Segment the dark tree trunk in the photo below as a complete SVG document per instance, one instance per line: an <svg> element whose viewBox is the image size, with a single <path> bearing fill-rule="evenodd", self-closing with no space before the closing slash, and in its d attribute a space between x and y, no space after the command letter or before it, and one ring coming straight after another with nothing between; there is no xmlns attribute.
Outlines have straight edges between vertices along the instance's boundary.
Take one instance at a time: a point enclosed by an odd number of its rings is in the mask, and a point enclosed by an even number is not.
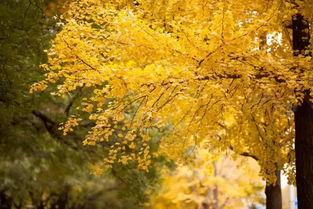
<svg viewBox="0 0 313 209"><path fill-rule="evenodd" d="M296 165L296 178L297 186L298 208L301 209L313 209L313 110L312 103L310 100L310 93L308 89L303 92L305 94L304 98L301 104L296 108L295 113L295 130L296 134L295 139ZM309 27L308 23L301 14L298 14L293 17L292 23L293 37L293 47L295 56L302 54L303 55L308 56L308 54L305 54L305 50L309 45L310 35L308 31Z"/></svg>
<svg viewBox="0 0 313 209"><path fill-rule="evenodd" d="M294 55L296 56L300 55L304 55L306 56L309 54L305 54L305 50L309 47L310 41L309 24L307 20L300 14L297 14L293 16L292 23L292 35Z"/></svg>
<svg viewBox="0 0 313 209"><path fill-rule="evenodd" d="M282 209L282 200L281 187L280 174L280 170L276 170L275 173L277 179L275 184L270 184L266 183L265 191L266 197L266 209Z"/></svg>
<svg viewBox="0 0 313 209"><path fill-rule="evenodd" d="M312 102L309 101L309 92L306 92L305 98L301 105L297 109L295 113L295 120L296 136L295 140L296 160L296 179L297 185L298 207L300 209L313 209L313 113Z"/></svg>
<svg viewBox="0 0 313 209"><path fill-rule="evenodd" d="M11 209L12 205L12 199L6 195L4 191L0 191L0 209Z"/></svg>

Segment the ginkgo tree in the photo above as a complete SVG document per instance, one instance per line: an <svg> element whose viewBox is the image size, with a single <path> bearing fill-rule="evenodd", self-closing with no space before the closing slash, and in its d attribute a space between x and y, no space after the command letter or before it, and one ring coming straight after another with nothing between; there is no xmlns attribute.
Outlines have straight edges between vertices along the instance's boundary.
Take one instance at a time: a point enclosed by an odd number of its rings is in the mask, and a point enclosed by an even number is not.
<svg viewBox="0 0 313 209"><path fill-rule="evenodd" d="M156 1L131 1L84 0L72 2L63 15L63 29L54 39L52 48L48 50L49 62L41 66L47 71L46 79L33 85L31 91L45 89L49 83L57 82L58 87L54 94L64 98L79 88L90 88L94 92L81 103L81 110L90 114L89 119L95 121L95 125L85 138L84 143L92 145L99 141L108 141L115 135L125 139L112 145L109 157L105 159L106 166L110 167L115 161L136 162L139 169L148 170L152 157L149 144L152 131L157 129L167 132L167 136L162 138L160 152L167 154L168 158L181 159L186 150L191 150L203 140L209 140L212 144L222 149L235 148L238 152L246 151L258 155L262 168L261 174L269 181L276 169L293 169L285 164L292 161L291 153L292 147L294 109L295 115L297 168L303 168L297 172L297 184L303 195L299 195L299 208L308 208L313 206L305 207L313 197L304 194L313 187L312 183L304 185L305 179L310 175L313 158L308 150L313 144L310 135L313 125L305 120L312 116L310 96L312 69L312 63L309 48L309 21L300 14L310 18L307 10L313 6L311 1L297 1L277 0L271 1L257 0L239 1L219 0L197 1L172 0ZM72 115L62 128L65 134L79 124L79 115ZM264 36L271 33L282 34L280 40L274 41L270 47L264 47ZM256 136L248 137L251 133ZM244 119L240 124L240 118Z"/></svg>
<svg viewBox="0 0 313 209"><path fill-rule="evenodd" d="M205 143L201 143L195 152L195 157L187 164L180 164L173 170L167 170L163 171L161 188L156 192L151 195L149 206L154 209L180 209L184 208L215 209L245 208L254 206L258 203L263 203L263 196L260 194L264 186L261 181L261 179L258 175L258 171L259 167L254 160L240 157L234 161L225 153L220 153L208 148Z"/></svg>

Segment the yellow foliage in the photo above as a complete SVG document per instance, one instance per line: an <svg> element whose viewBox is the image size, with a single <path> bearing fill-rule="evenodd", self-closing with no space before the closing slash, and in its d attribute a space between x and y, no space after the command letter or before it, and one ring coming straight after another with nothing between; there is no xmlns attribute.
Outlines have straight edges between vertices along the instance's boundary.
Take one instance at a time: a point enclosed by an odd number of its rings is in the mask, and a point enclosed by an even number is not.
<svg viewBox="0 0 313 209"><path fill-rule="evenodd" d="M292 121L293 115L292 106L298 104L303 97L301 91L312 87L311 78L313 74L312 61L302 57L293 56L288 35L285 30L286 21L297 12L289 2L280 0L267 1L261 0L200 0L166 0L162 1L146 0L129 1L121 0L73 0L63 15L64 28L57 35L48 51L48 64L43 66L47 72L45 80L34 85L32 90L45 90L47 83L58 83L55 95L62 96L78 88L93 88L93 94L82 103L83 109L90 113L90 119L96 123L85 138L84 143L92 145L99 141L108 141L114 136L120 136L124 142L112 145L110 155L105 161L109 167L114 162L126 163L132 161L138 162L138 169L148 170L152 157L149 145L144 142L150 140L149 130L168 128L168 135L161 140L160 152L171 158L179 160L185 155L187 149L197 145L205 139L213 146L224 150L232 147L236 153L248 152L256 156L260 161L262 175L271 182L274 169L283 169L287 172L293 170L292 144L293 132ZM266 34L281 34L281 39L267 44L261 39ZM71 121L63 127L65 133L72 130ZM123 136L119 134L119 127L113 124L124 124ZM125 153L126 146L130 148L130 154Z"/></svg>
<svg viewBox="0 0 313 209"><path fill-rule="evenodd" d="M174 170L167 170L163 175L163 180L160 189L155 193L151 193L150 204L151 208L156 209L190 209L206 207L220 209L218 208L235 209L246 208L253 203L257 203L262 199L260 193L263 187L261 180L257 175L259 169L255 161L240 158L235 161L230 159L225 153L221 153L211 152L206 149L201 148L196 153L196 157L190 164L184 165L180 165Z"/></svg>
<svg viewBox="0 0 313 209"><path fill-rule="evenodd" d="M79 125L79 121L82 119L76 117L73 115L71 115L68 119L65 124L60 127L59 130L62 130L64 135L67 135L68 133L73 131L75 129L73 128Z"/></svg>

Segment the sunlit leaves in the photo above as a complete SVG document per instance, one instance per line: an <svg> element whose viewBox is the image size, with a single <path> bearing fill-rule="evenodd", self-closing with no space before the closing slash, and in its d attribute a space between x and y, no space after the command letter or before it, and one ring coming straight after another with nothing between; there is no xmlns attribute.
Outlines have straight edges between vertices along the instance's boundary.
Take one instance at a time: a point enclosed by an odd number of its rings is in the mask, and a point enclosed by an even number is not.
<svg viewBox="0 0 313 209"><path fill-rule="evenodd" d="M284 31L286 21L296 11L289 3L279 0L272 1L254 0L244 1L179 1L175 0L157 1L106 1L84 0L73 2L63 16L64 27L54 40L52 48L48 51L49 57L48 63L44 67L47 71L46 80L33 85L33 90L43 90L48 82L57 83L56 95L66 97L68 93L80 88L90 88L95 92L85 99L81 105L80 109L90 114L89 118L96 123L85 138L84 143L93 145L99 141L111 142L110 155L105 161L109 168L113 162L127 163L136 162L139 169L148 170L152 156L149 143L153 137L149 131L154 129L166 130L165 135L160 142L160 152L174 159L181 159L188 156L186 150L197 145L204 140L209 140L211 144L221 149L232 148L239 152L249 152L258 157L262 166L262 175L269 180L275 167L281 169L287 163L291 162L293 128L290 121L293 116L291 108L303 99L302 89L311 89L312 62L306 58L293 56L288 32ZM279 40L266 44L262 38L266 34L278 34ZM113 142L117 137L121 141Z"/></svg>
<svg viewBox="0 0 313 209"><path fill-rule="evenodd" d="M175 170L168 170L163 173L162 177L163 181L160 190L152 195L150 199L150 206L154 209L165 209L169 208L174 209L189 208L187 209L200 208L204 206L218 208L244 208L248 206L252 203L258 203L261 199L259 193L263 187L257 175L258 169L256 162L245 160L240 158L235 161L230 160L229 156L224 153L215 152L202 147L196 151L195 157L190 164L185 165L181 164L177 166ZM246 167L241 167L244 163Z"/></svg>

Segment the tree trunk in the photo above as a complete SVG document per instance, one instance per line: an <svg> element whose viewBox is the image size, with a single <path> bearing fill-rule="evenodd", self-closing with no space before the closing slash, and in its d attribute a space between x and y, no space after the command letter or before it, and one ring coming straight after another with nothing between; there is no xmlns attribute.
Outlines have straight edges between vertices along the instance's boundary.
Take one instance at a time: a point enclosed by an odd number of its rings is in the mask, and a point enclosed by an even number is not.
<svg viewBox="0 0 313 209"><path fill-rule="evenodd" d="M0 191L0 209L11 209L12 205L12 199L6 195L4 191Z"/></svg>
<svg viewBox="0 0 313 209"><path fill-rule="evenodd" d="M213 191L213 207L211 208L215 209L218 209L219 207L219 190L218 185L215 185ZM213 162L214 172L214 176L217 177L218 175L218 170L216 169L218 169L215 161Z"/></svg>
<svg viewBox="0 0 313 209"><path fill-rule="evenodd" d="M275 173L277 179L275 184L270 184L266 183L265 191L266 197L266 209L282 209L282 200L281 187L280 174L280 170L276 170Z"/></svg>
<svg viewBox="0 0 313 209"><path fill-rule="evenodd" d="M296 164L296 180L297 186L298 208L301 209L313 209L313 110L312 103L310 100L310 93L308 89L303 92L305 94L304 98L301 104L296 108L295 113L295 133L296 131L295 140ZM292 23L293 37L293 48L295 57L296 56L301 54L307 56L309 54L305 54L305 50L309 45L310 34L309 33L309 24L301 14L298 14L293 17Z"/></svg>
<svg viewBox="0 0 313 209"><path fill-rule="evenodd" d="M305 98L302 103L297 109L295 113L295 121L296 135L295 139L296 161L296 179L297 185L298 207L300 209L313 209L313 111L312 104L309 100L309 92L306 92Z"/></svg>
<svg viewBox="0 0 313 209"><path fill-rule="evenodd" d="M295 139L296 157L296 173L298 204L298 209L313 209L313 110L312 103L310 100L310 90L304 90L304 98L301 104L296 108L295 113L295 123L296 135ZM310 44L309 22L300 14L296 14L292 20L292 39L294 54L295 56L299 55L310 56L304 52Z"/></svg>

